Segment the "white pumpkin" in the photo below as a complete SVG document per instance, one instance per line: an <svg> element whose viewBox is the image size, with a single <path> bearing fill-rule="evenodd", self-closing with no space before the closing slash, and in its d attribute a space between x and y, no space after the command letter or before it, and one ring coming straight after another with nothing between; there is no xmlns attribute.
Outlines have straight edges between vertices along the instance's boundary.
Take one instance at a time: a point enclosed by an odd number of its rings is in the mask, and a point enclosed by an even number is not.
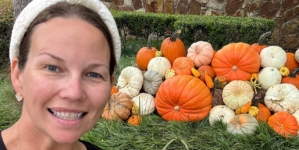
<svg viewBox="0 0 299 150"><path fill-rule="evenodd" d="M295 117L298 123L299 126L299 109L297 109L292 115ZM298 130L297 135L299 135L299 131Z"/></svg>
<svg viewBox="0 0 299 150"><path fill-rule="evenodd" d="M273 67L278 69L284 66L286 62L286 57L287 59L286 53L281 47L277 46L268 46L262 50L260 54L261 62L261 66L262 68L269 67Z"/></svg>
<svg viewBox="0 0 299 150"><path fill-rule="evenodd" d="M278 69L273 67L266 67L262 69L258 74L258 81L261 85L261 88L266 90L271 86L275 84L277 84L281 83L282 77L282 76Z"/></svg>
<svg viewBox="0 0 299 150"><path fill-rule="evenodd" d="M298 63L299 63L299 48L298 48L295 53L295 58Z"/></svg>
<svg viewBox="0 0 299 150"><path fill-rule="evenodd" d="M129 67L125 67L121 72L118 79L117 85L119 92L122 92L127 94L132 98L136 96L140 93L140 89L142 88L143 82L143 75L141 70L137 68L132 66L127 66Z"/></svg>
<svg viewBox="0 0 299 150"><path fill-rule="evenodd" d="M169 60L167 58L163 57L155 57L150 60L148 65L147 70L152 70L158 72L161 77L164 78L165 74L167 70L171 69L171 64Z"/></svg>
<svg viewBox="0 0 299 150"><path fill-rule="evenodd" d="M139 110L139 114L142 115L148 115L154 112L155 110L155 103L154 98L151 94L145 93L141 93L136 96L132 98L132 101L138 106Z"/></svg>
<svg viewBox="0 0 299 150"><path fill-rule="evenodd" d="M249 114L238 114L240 115L236 115L227 125L227 131L235 135L247 135L254 134L257 129L258 125L258 122L256 118Z"/></svg>
<svg viewBox="0 0 299 150"><path fill-rule="evenodd" d="M158 72L151 70L146 71L143 75L144 78L143 83L143 87L144 91L152 95L155 95L163 81L161 76L160 76Z"/></svg>
<svg viewBox="0 0 299 150"><path fill-rule="evenodd" d="M247 81L238 80L234 80L230 82L223 88L222 96L224 104L231 109L235 110L237 108L241 107L249 102L253 99L254 93L253 89Z"/></svg>
<svg viewBox="0 0 299 150"><path fill-rule="evenodd" d="M229 108L225 105L217 105L215 106L210 110L209 115L209 121L210 125L213 125L215 122L220 121L221 121L226 124L235 116L235 112L231 109Z"/></svg>
<svg viewBox="0 0 299 150"><path fill-rule="evenodd" d="M292 114L293 113L298 109L299 109L299 90L293 85L288 83L285 83L281 84L276 84L272 86L266 91L264 99L264 102L267 107L270 111L277 112L282 111L286 111Z"/></svg>
<svg viewBox="0 0 299 150"><path fill-rule="evenodd" d="M209 42L203 41L197 41L199 42L192 43L190 47L188 48L187 53L187 57L193 60L195 67L197 68L203 65L207 65L210 64L211 60L212 60L214 51L212 46Z"/></svg>

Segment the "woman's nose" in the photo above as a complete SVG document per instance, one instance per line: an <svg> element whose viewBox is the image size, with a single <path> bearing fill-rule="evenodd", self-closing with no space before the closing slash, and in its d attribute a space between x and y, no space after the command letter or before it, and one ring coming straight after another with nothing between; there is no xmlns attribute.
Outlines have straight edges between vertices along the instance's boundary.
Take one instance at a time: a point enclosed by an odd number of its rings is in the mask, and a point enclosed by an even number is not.
<svg viewBox="0 0 299 150"><path fill-rule="evenodd" d="M62 85L63 87L60 93L60 95L63 99L67 99L75 101L76 100L84 100L86 98L86 94L84 90L84 86L82 80L83 79L79 76L74 76L67 79L67 80L64 85Z"/></svg>

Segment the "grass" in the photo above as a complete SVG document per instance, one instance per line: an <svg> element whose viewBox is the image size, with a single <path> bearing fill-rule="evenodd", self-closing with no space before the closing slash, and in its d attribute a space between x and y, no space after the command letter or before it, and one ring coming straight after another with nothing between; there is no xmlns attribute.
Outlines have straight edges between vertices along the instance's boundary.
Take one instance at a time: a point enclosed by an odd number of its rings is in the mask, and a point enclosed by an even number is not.
<svg viewBox="0 0 299 150"><path fill-rule="evenodd" d="M138 126L132 126L123 121L124 122L111 121L100 119L92 130L86 133L82 138L95 144L104 149L114 150L133 149L147 150L158 149L203 149L228 150L248 149L283 150L298 149L299 145L299 141L297 137L284 138L272 130L266 123L260 122L257 130L254 135L241 136L239 135L232 135L226 131L226 124L217 121L213 126L210 125L207 118L198 122L186 122L164 121L155 111L152 115L143 116L143 122ZM9 77L8 69L1 69L0 78L0 131L10 126L19 118L21 110L21 103L19 103L15 100L12 86ZM131 48L123 52L119 65L116 71L116 80L123 68L135 64L135 56L141 44L131 46Z"/></svg>

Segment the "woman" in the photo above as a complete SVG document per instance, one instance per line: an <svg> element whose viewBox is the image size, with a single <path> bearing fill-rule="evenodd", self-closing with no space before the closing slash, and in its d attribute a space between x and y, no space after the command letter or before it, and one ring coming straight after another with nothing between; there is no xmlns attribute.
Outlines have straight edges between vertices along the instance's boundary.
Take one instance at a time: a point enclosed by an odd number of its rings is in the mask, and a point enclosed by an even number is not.
<svg viewBox="0 0 299 150"><path fill-rule="evenodd" d="M120 53L120 42L116 25L114 20L108 9L98 0L86 0L82 1L72 0L65 2L33 0L20 14L15 23L12 35L10 51L11 67L11 78L17 99L23 101L22 112L18 121L11 127L1 132L0 145L0 149L19 150L19 149L56 150L100 149L92 144L79 139L83 134L92 129L100 117L106 103L109 98L114 79L113 73L119 59Z"/></svg>

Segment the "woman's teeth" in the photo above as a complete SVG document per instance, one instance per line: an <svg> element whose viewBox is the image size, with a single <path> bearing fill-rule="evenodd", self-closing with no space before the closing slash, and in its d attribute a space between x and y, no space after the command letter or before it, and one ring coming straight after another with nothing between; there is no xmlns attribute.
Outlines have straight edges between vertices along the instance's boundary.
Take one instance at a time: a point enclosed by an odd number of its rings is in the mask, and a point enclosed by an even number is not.
<svg viewBox="0 0 299 150"><path fill-rule="evenodd" d="M66 112L62 112L54 111L53 110L51 111L53 115L59 118L66 120L75 120L79 119L83 116L83 112L81 113Z"/></svg>

